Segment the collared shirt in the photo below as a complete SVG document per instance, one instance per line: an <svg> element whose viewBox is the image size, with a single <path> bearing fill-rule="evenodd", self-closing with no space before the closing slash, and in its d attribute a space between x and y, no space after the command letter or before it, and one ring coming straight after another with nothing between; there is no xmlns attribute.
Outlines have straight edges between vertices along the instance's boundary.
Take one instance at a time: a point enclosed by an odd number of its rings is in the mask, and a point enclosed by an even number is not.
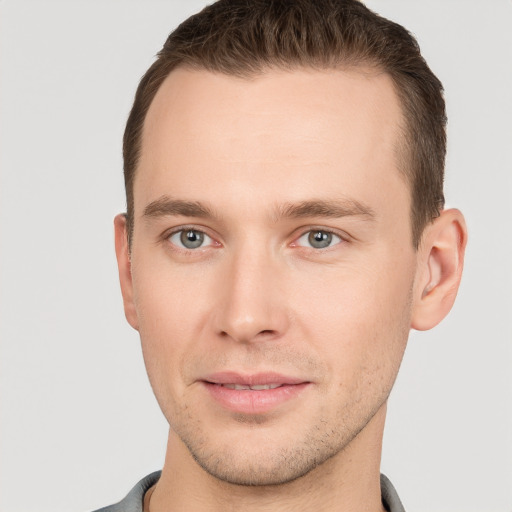
<svg viewBox="0 0 512 512"><path fill-rule="evenodd" d="M116 504L112 505L97 510L94 512L143 512L143 505L145 493L157 482L161 475L161 471L157 471L147 476L138 482L123 500ZM405 512L402 504L395 489L387 477L381 474L380 480L381 482L381 489L382 503L388 512Z"/></svg>

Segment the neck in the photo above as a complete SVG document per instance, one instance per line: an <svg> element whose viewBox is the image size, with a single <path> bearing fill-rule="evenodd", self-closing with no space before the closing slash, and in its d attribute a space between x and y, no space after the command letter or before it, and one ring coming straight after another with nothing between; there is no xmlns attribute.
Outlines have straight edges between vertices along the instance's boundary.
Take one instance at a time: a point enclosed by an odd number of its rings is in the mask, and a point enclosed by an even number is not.
<svg viewBox="0 0 512 512"><path fill-rule="evenodd" d="M257 512L270 511L275 512L316 510L320 511L383 512L380 484L380 461L386 405L384 404L362 431L340 452L302 477L285 484L265 486L243 486L221 481L205 472L195 461L181 441L172 430L170 431L165 463L161 477L151 496L150 512L169 512L181 510L192 510L200 512L224 512L233 510L243 510L247 512Z"/></svg>

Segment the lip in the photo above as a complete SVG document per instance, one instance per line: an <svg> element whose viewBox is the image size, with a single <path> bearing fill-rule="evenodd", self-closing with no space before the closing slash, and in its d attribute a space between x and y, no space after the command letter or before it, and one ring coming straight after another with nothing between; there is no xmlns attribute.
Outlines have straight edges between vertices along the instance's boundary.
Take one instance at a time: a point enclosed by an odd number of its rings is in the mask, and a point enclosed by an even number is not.
<svg viewBox="0 0 512 512"><path fill-rule="evenodd" d="M225 409L242 414L262 414L273 410L297 398L312 383L303 379L270 372L251 374L241 374L234 372L220 372L209 375L200 381L213 399ZM247 386L258 386L273 385L267 389L234 389L224 385Z"/></svg>

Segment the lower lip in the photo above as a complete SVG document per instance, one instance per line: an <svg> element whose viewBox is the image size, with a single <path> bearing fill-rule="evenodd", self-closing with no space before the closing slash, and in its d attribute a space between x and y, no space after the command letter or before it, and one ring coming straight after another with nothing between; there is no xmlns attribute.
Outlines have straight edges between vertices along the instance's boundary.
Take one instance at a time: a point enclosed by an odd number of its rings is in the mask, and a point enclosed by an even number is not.
<svg viewBox="0 0 512 512"><path fill-rule="evenodd" d="M304 391L308 387L310 383L306 382L298 384L283 385L275 389L255 390L241 390L231 389L218 384L214 384L209 382L202 382L212 397L225 408L234 412L246 414L260 414L268 412L275 408L292 400Z"/></svg>

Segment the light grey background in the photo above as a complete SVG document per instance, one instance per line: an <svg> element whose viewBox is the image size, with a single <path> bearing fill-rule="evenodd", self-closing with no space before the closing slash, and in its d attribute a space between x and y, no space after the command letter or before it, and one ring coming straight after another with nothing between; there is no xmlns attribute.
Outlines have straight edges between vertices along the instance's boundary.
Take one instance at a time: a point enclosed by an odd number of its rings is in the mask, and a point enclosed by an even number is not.
<svg viewBox="0 0 512 512"><path fill-rule="evenodd" d="M1 393L0 510L4 512L53 512L86 511L119 500L140 477L162 466L167 428L146 379L137 334L125 324L117 280L113 246L112 217L124 208L121 151L122 130L136 85L171 29L206 2L202 1L53 1L5 0L0 3L1 83L0 213L1 217L1 344L0 365ZM366 3L379 13L407 26L418 38L428 62L445 84L449 118L449 150L446 186L448 205L460 207L466 214L470 235L464 279L455 308L445 322L431 332L413 334L389 407L382 467L396 486L408 510L419 512L475 512L512 511L512 231L511 197L512 191L512 2L505 0L440 0L425 2L405 0L370 0Z"/></svg>

